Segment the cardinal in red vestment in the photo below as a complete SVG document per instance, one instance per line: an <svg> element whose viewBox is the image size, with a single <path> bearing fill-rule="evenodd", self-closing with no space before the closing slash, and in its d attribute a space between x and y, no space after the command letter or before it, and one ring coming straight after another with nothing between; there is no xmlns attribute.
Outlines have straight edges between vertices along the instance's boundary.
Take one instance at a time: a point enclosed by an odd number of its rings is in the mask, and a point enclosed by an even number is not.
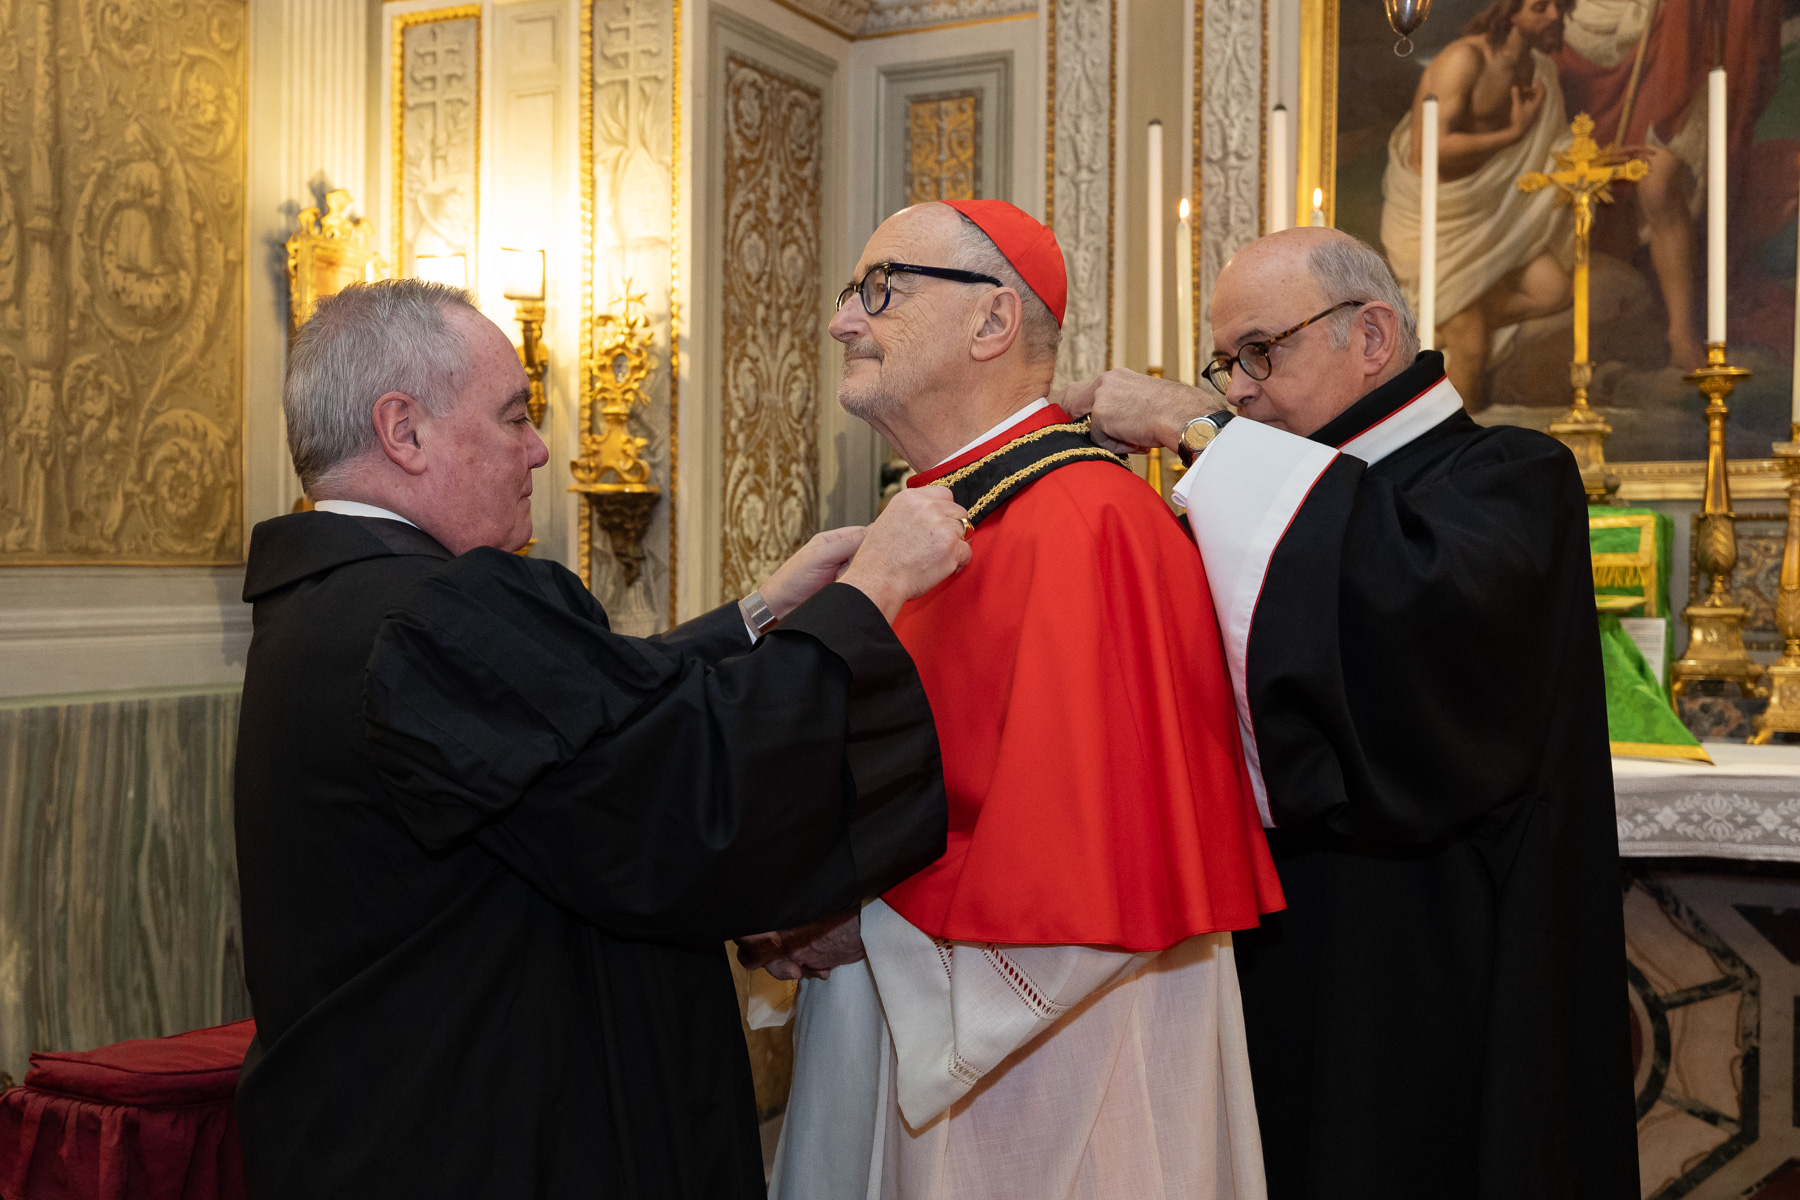
<svg viewBox="0 0 1800 1200"><path fill-rule="evenodd" d="M1265 1191L1230 934L1282 905L1238 736L1238 716L1203 566L1163 498L1048 399L1067 292L1063 256L1052 231L1009 203L973 201L922 204L891 217L871 238L831 325L846 354L839 403L871 424L917 469L908 487L946 486L969 513L970 565L902 610L894 628L918 665L939 734L950 812L946 854L846 921L751 941L744 954L788 978L800 975L795 1078L770 1194L780 1198L1230 1197L1260 1200Z"/></svg>

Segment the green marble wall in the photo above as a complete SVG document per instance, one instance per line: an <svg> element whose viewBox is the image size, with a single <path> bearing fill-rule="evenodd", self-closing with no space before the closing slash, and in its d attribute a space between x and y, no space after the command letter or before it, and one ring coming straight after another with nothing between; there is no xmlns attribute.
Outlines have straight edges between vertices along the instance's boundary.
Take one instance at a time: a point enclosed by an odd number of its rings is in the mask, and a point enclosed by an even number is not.
<svg viewBox="0 0 1800 1200"><path fill-rule="evenodd" d="M0 1071L22 1080L30 1050L92 1047L128 1038L158 1036L249 1016L242 981L230 794L240 689L56 698L0 704Z"/></svg>

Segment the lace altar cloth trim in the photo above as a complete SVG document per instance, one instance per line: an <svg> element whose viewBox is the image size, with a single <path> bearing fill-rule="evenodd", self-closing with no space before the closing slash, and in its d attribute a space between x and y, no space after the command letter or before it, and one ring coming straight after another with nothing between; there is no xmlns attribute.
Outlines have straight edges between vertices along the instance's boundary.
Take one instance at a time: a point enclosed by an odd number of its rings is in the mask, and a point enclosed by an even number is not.
<svg viewBox="0 0 1800 1200"><path fill-rule="evenodd" d="M1620 855L1628 857L1701 856L1751 860L1800 862L1800 778L1719 775L1713 778L1627 778L1617 780L1615 802Z"/></svg>

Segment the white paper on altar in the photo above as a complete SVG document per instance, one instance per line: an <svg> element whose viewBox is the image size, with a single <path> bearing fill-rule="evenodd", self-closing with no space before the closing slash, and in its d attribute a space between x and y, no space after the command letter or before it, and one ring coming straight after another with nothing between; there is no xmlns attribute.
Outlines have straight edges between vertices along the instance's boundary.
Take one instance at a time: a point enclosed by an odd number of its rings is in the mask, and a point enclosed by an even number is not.
<svg viewBox="0 0 1800 1200"><path fill-rule="evenodd" d="M1668 635L1668 619L1663 617L1620 618L1621 627L1647 661L1659 685L1664 684L1664 672Z"/></svg>

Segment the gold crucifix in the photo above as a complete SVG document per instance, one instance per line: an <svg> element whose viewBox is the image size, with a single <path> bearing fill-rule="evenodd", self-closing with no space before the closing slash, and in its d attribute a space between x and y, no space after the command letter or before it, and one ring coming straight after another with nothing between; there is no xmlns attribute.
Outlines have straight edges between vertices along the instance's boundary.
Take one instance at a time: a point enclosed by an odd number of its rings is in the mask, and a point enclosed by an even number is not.
<svg viewBox="0 0 1800 1200"><path fill-rule="evenodd" d="M1559 204L1573 208L1575 216L1574 314L1574 360L1571 365L1572 406L1549 430L1574 451L1588 493L1597 500L1605 496L1603 443L1612 428L1589 406L1587 394L1593 371L1589 355L1589 290L1590 244L1595 203L1612 203L1610 184L1616 180L1639 181L1649 173L1649 163L1638 158L1615 161L1616 151L1603 152L1593 138L1594 122L1586 112L1577 115L1571 125L1573 140L1567 150L1555 153L1557 169L1551 173L1529 172L1519 178L1518 187L1527 194L1554 186Z"/></svg>

